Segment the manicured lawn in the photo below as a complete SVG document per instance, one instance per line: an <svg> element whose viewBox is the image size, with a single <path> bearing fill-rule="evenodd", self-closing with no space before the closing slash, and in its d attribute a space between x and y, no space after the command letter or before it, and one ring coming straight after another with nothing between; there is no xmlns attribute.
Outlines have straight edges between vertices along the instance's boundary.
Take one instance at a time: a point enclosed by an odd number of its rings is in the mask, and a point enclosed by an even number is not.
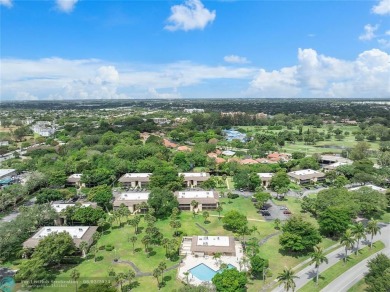
<svg viewBox="0 0 390 292"><path fill-rule="evenodd" d="M387 212L383 214L380 219L381 221L386 223L390 223L390 213L388 212Z"/></svg>
<svg viewBox="0 0 390 292"><path fill-rule="evenodd" d="M331 267L320 274L318 286L315 285L315 278L299 290L305 292L319 291L325 287L339 276L352 267L371 255L383 249L385 245L380 241L374 243L374 247L370 250L369 247L362 248L357 255L353 254L349 256L349 260L345 263L341 260L336 264Z"/></svg>

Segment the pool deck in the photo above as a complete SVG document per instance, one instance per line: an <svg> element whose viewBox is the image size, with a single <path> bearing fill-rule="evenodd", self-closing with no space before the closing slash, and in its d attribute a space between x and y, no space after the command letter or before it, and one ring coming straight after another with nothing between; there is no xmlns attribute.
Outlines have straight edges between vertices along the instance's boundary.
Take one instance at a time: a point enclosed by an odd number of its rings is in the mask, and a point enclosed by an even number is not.
<svg viewBox="0 0 390 292"><path fill-rule="evenodd" d="M195 256L191 254L187 254L185 258L183 259L178 272L178 278L182 281L186 283L187 281L187 277L184 273L197 266L203 263L215 271L220 270L221 263L233 265L237 270L241 270L240 269L239 261L240 262L244 256L242 246L240 242L236 240L235 244L236 256L221 256L221 258L216 260L211 256L206 256L202 257L198 256ZM190 273L188 276L188 280L189 284L196 285L200 285L205 283L194 276ZM247 270L247 267L242 266L241 269L242 271Z"/></svg>

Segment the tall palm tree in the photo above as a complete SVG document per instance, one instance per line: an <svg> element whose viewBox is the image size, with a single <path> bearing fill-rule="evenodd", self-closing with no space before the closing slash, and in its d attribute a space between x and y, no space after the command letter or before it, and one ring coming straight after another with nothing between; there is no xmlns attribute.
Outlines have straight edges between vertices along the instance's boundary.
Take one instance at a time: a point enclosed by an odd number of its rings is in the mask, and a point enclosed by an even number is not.
<svg viewBox="0 0 390 292"><path fill-rule="evenodd" d="M357 255L357 253L359 249L359 244L361 239L366 239L366 232L365 227L360 221L359 223L352 226L352 233L354 236L357 242L356 250L355 252Z"/></svg>
<svg viewBox="0 0 390 292"><path fill-rule="evenodd" d="M165 254L167 258L168 252L168 248L170 241L168 238L163 238L161 242L162 246L166 247L165 248Z"/></svg>
<svg viewBox="0 0 390 292"><path fill-rule="evenodd" d="M158 286L158 290L160 290L161 285L160 284L159 277L161 274L161 270L159 268L155 268L157 269L154 269L152 274L154 278L155 277L156 278Z"/></svg>
<svg viewBox="0 0 390 292"><path fill-rule="evenodd" d="M381 233L380 228L378 225L378 221L373 219L371 219L368 223L366 229L368 234L369 233L371 235L370 248L372 248L373 242L373 237L379 233L379 234Z"/></svg>
<svg viewBox="0 0 390 292"><path fill-rule="evenodd" d="M278 283L280 283L284 285L284 289L288 292L291 288L293 292L294 291L296 286L294 279L299 277L294 275L294 271L290 268L285 268L277 277Z"/></svg>
<svg viewBox="0 0 390 292"><path fill-rule="evenodd" d="M218 212L219 215L218 216L219 221L221 218L221 213L223 210L222 206L221 205L218 205L217 209L216 207L216 211Z"/></svg>
<svg viewBox="0 0 390 292"><path fill-rule="evenodd" d="M167 267L167 266L165 262L160 262L158 266L159 270L160 268L161 274L161 283L165 282L164 281L164 272Z"/></svg>
<svg viewBox="0 0 390 292"><path fill-rule="evenodd" d="M132 243L133 249L133 254L135 251L135 243L138 239L137 236L133 235L135 236L130 237L130 242Z"/></svg>
<svg viewBox="0 0 390 292"><path fill-rule="evenodd" d="M76 269L74 269L74 271L73 269L71 273L71 277L75 282L76 288L76 292L77 292L78 288L78 284L77 280L78 280L80 276L80 272Z"/></svg>
<svg viewBox="0 0 390 292"><path fill-rule="evenodd" d="M115 280L120 284L120 291L123 291L122 286L122 285L126 278L126 275L124 273L120 273L115 276Z"/></svg>
<svg viewBox="0 0 390 292"><path fill-rule="evenodd" d="M126 276L125 274L127 281L129 282L130 290L131 288L132 280L134 279L136 275L134 271L133 270L129 270L126 274Z"/></svg>
<svg viewBox="0 0 390 292"><path fill-rule="evenodd" d="M319 268L320 266L323 262L328 263L328 260L324 253L324 252L323 248L319 246L315 246L314 248L314 252L310 254L311 258L311 264L315 263L316 273L316 285L318 285L319 273Z"/></svg>
<svg viewBox="0 0 390 292"><path fill-rule="evenodd" d="M148 250L148 245L149 245L151 240L150 236L146 235L145 235L142 240L143 245L144 243L145 248L145 252L149 251Z"/></svg>
<svg viewBox="0 0 390 292"><path fill-rule="evenodd" d="M348 255L348 249L352 249L356 241L356 240L353 235L351 229L347 229L340 239L340 243L345 247L345 253L344 262L346 262Z"/></svg>

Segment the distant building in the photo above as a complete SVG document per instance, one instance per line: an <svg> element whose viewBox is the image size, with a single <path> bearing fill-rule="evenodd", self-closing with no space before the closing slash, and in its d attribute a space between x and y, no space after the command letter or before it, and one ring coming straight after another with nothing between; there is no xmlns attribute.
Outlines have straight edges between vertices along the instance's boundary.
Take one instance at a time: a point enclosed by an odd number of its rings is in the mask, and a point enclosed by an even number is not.
<svg viewBox="0 0 390 292"><path fill-rule="evenodd" d="M190 147L186 146L181 146L177 147L177 150L183 152L191 152L192 150Z"/></svg>
<svg viewBox="0 0 390 292"><path fill-rule="evenodd" d="M230 150L226 150L222 152L222 155L229 156L234 156L235 154L235 152Z"/></svg>
<svg viewBox="0 0 390 292"><path fill-rule="evenodd" d="M69 186L80 187L82 186L81 181L82 174L74 174L70 175L67 179L66 184Z"/></svg>
<svg viewBox="0 0 390 292"><path fill-rule="evenodd" d="M113 204L114 209L118 208L123 204L127 207L131 213L133 213L138 210L138 206L144 202L146 203L148 200L150 192L123 192L125 193L121 193L115 197Z"/></svg>
<svg viewBox="0 0 390 292"><path fill-rule="evenodd" d="M141 188L147 186L150 180L151 173L125 173L120 179L119 177L119 182L123 184L126 187L130 187L134 188L138 187Z"/></svg>
<svg viewBox="0 0 390 292"><path fill-rule="evenodd" d="M212 256L217 253L221 253L223 257L224 256L236 256L236 243L233 236L194 236L190 237L184 237L182 241L181 250L182 255L188 254L192 254L196 256L202 257L206 255Z"/></svg>
<svg viewBox="0 0 390 292"><path fill-rule="evenodd" d="M215 210L218 206L219 198L217 192L213 191L179 191L174 193L179 203L179 209L184 210L188 210L193 211L194 207L191 204L192 201L196 201L199 205L195 208L199 211L206 210Z"/></svg>
<svg viewBox="0 0 390 292"><path fill-rule="evenodd" d="M23 244L23 248L34 248L38 245L40 241L48 235L54 233L67 232L72 237L73 241L78 248L80 243L84 241L90 246L93 242L93 235L96 231L98 227L96 226L44 226L40 230L27 240Z"/></svg>
<svg viewBox="0 0 390 292"><path fill-rule="evenodd" d="M33 132L41 136L46 137L52 136L55 133L56 129L55 124L47 121L38 121L30 128L34 131Z"/></svg>
<svg viewBox="0 0 390 292"><path fill-rule="evenodd" d="M231 129L229 130L224 130L222 131L225 136L226 140L230 142L234 140L238 140L244 143L245 142L247 141L247 135L236 130Z"/></svg>
<svg viewBox="0 0 390 292"><path fill-rule="evenodd" d="M287 153L281 153L275 152L267 155L267 159L272 162L277 162L281 161L286 162L290 160L291 159L291 155Z"/></svg>
<svg viewBox="0 0 390 292"><path fill-rule="evenodd" d="M5 141L0 141L0 146L8 146L9 145L9 141L3 140Z"/></svg>
<svg viewBox="0 0 390 292"><path fill-rule="evenodd" d="M260 113L255 114L255 118L258 119L267 119L268 115L262 112Z"/></svg>
<svg viewBox="0 0 390 292"><path fill-rule="evenodd" d="M163 139L163 145L168 148L176 148L178 145L176 143L172 142L167 139Z"/></svg>
<svg viewBox="0 0 390 292"><path fill-rule="evenodd" d="M358 187L350 188L349 191L356 191L364 187L371 188L371 189L379 192L385 194L387 191L387 189L380 187L370 184L361 186Z"/></svg>
<svg viewBox="0 0 390 292"><path fill-rule="evenodd" d="M332 155L321 155L320 162L320 163L325 171L335 170L338 167L344 165L350 165L354 162L353 161L347 158L344 158L340 156Z"/></svg>
<svg viewBox="0 0 390 292"><path fill-rule="evenodd" d="M152 119L154 123L159 124L161 125L170 123L170 120L167 118L154 118Z"/></svg>
<svg viewBox="0 0 390 292"><path fill-rule="evenodd" d="M257 174L259 177L261 181L262 186L267 189L269 186L272 178L274 174L275 173L257 173Z"/></svg>
<svg viewBox="0 0 390 292"><path fill-rule="evenodd" d="M300 184L315 183L319 181L323 181L325 178L325 174L321 172L310 169L305 169L303 170L294 171L287 173L287 174L294 183Z"/></svg>
<svg viewBox="0 0 390 292"><path fill-rule="evenodd" d="M0 169L0 180L2 179L11 178L18 174L17 173L16 169Z"/></svg>
<svg viewBox="0 0 390 292"><path fill-rule="evenodd" d="M205 172L189 172L185 173L179 173L180 176L181 174L184 178L185 183L187 184L187 187L196 187L198 184L208 180L210 178L210 174Z"/></svg>
<svg viewBox="0 0 390 292"><path fill-rule="evenodd" d="M191 113L189 114L196 113L204 113L204 109L198 109L192 108L194 109L184 109L185 114L186 113Z"/></svg>
<svg viewBox="0 0 390 292"><path fill-rule="evenodd" d="M245 158L247 159L243 159L238 162L242 165L245 165L258 164L259 162L251 158Z"/></svg>

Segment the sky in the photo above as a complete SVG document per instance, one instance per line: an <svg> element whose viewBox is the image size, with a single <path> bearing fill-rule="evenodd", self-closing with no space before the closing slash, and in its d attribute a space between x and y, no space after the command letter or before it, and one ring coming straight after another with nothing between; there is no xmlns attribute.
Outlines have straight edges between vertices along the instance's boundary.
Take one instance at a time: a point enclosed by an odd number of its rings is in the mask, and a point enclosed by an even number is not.
<svg viewBox="0 0 390 292"><path fill-rule="evenodd" d="M242 1L227 0L203 1L199 0L171 1L151 1L147 0L127 1L55 0L39 1L0 0L0 100L60 100L83 99L196 98L390 98L390 0L356 1L294 0Z"/></svg>

